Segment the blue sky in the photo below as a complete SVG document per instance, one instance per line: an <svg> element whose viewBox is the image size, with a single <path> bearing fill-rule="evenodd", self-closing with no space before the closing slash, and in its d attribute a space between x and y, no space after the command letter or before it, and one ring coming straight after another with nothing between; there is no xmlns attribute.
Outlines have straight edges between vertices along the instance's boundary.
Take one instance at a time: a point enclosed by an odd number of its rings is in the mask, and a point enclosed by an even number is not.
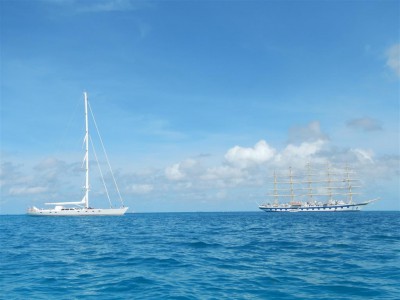
<svg viewBox="0 0 400 300"><path fill-rule="evenodd" d="M308 160L316 164L353 165L364 185L361 199L382 198L368 208L376 210L400 210L399 165L400 5L398 1L188 1L70 0L14 1L2 0L1 10L1 213L23 213L29 205L41 206L45 201L76 201L81 199L83 180L81 168L83 117L82 91L87 91L126 205L136 212L257 210L257 204L266 200L268 175L275 169L303 166ZM93 174L92 199L104 200L104 192Z"/></svg>

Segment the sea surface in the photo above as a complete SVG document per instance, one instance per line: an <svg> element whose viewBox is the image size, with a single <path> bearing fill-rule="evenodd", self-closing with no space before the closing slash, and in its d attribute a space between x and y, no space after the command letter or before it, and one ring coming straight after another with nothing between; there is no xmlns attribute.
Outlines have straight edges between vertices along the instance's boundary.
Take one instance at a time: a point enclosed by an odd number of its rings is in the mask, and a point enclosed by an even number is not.
<svg viewBox="0 0 400 300"><path fill-rule="evenodd" d="M400 212L314 213L267 213L259 212L212 213L168 213L128 214L122 217L33 217L22 215L0 217L0 299L400 299Z"/></svg>

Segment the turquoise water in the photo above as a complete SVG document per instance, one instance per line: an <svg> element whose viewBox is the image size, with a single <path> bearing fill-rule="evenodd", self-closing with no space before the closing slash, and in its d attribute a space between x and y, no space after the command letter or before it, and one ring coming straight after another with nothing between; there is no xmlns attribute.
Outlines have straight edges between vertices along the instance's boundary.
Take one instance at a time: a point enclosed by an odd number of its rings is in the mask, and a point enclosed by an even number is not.
<svg viewBox="0 0 400 300"><path fill-rule="evenodd" d="M123 217L66 217L54 218L19 216L0 216L1 223L0 240L1 244L0 297L7 299L308 299L400 299L400 212L389 212L268 214L263 212L246 212L242 213L185 213L129 214Z"/></svg>

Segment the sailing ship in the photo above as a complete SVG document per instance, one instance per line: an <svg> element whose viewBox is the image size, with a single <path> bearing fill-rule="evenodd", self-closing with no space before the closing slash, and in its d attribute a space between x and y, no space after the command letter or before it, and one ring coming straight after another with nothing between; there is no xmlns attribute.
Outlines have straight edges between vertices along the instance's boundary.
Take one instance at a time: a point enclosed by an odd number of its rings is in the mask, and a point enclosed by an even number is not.
<svg viewBox="0 0 400 300"><path fill-rule="evenodd" d="M360 180L354 177L355 173L346 165L345 170L333 170L329 164L327 167L327 171L322 173L312 169L310 163L306 164L307 169L306 173L300 174L296 174L290 166L288 174L280 175L274 172L273 177L273 186L270 203L259 205L259 209L268 212L354 212L359 211L368 204L380 198L358 202L354 201L353 196L359 194L355 189L361 187L358 183ZM279 200L283 198L288 198L291 200L284 202Z"/></svg>
<svg viewBox="0 0 400 300"><path fill-rule="evenodd" d="M120 216L125 214L129 207L125 207L116 182L103 145L94 117L93 113L90 108L90 104L88 102L88 97L86 92L84 92L85 123L85 135L84 139L85 147L85 154L84 158L85 170L85 184L84 189L85 193L81 201L71 202L57 202L45 203L45 205L54 205L54 208L46 209L38 208L34 206L28 209L27 214L33 216ZM120 208L113 208L111 202L108 191L106 186L100 168L100 173L103 180L104 187L110 203L110 208L94 208L89 206L89 193L90 189L89 178L89 141L90 137L89 133L88 110L88 106L89 108L102 145L112 177L122 205ZM96 152L94 150L95 157L97 158Z"/></svg>

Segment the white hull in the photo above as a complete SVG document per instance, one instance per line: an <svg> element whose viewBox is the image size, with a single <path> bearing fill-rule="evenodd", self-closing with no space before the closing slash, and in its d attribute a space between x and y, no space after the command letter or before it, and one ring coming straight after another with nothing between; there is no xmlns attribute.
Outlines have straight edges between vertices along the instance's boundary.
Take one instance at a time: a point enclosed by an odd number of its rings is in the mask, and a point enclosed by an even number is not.
<svg viewBox="0 0 400 300"><path fill-rule="evenodd" d="M352 204L331 205L321 206L307 206L293 207L288 205L286 206L278 206L264 205L260 205L258 208L266 212L353 212L360 211L362 207L368 204L370 202L364 202L366 203Z"/></svg>
<svg viewBox="0 0 400 300"><path fill-rule="evenodd" d="M117 208L108 209L92 208L66 208L44 209L40 209L33 207L28 210L27 214L31 216L121 216L125 214L129 207Z"/></svg>

